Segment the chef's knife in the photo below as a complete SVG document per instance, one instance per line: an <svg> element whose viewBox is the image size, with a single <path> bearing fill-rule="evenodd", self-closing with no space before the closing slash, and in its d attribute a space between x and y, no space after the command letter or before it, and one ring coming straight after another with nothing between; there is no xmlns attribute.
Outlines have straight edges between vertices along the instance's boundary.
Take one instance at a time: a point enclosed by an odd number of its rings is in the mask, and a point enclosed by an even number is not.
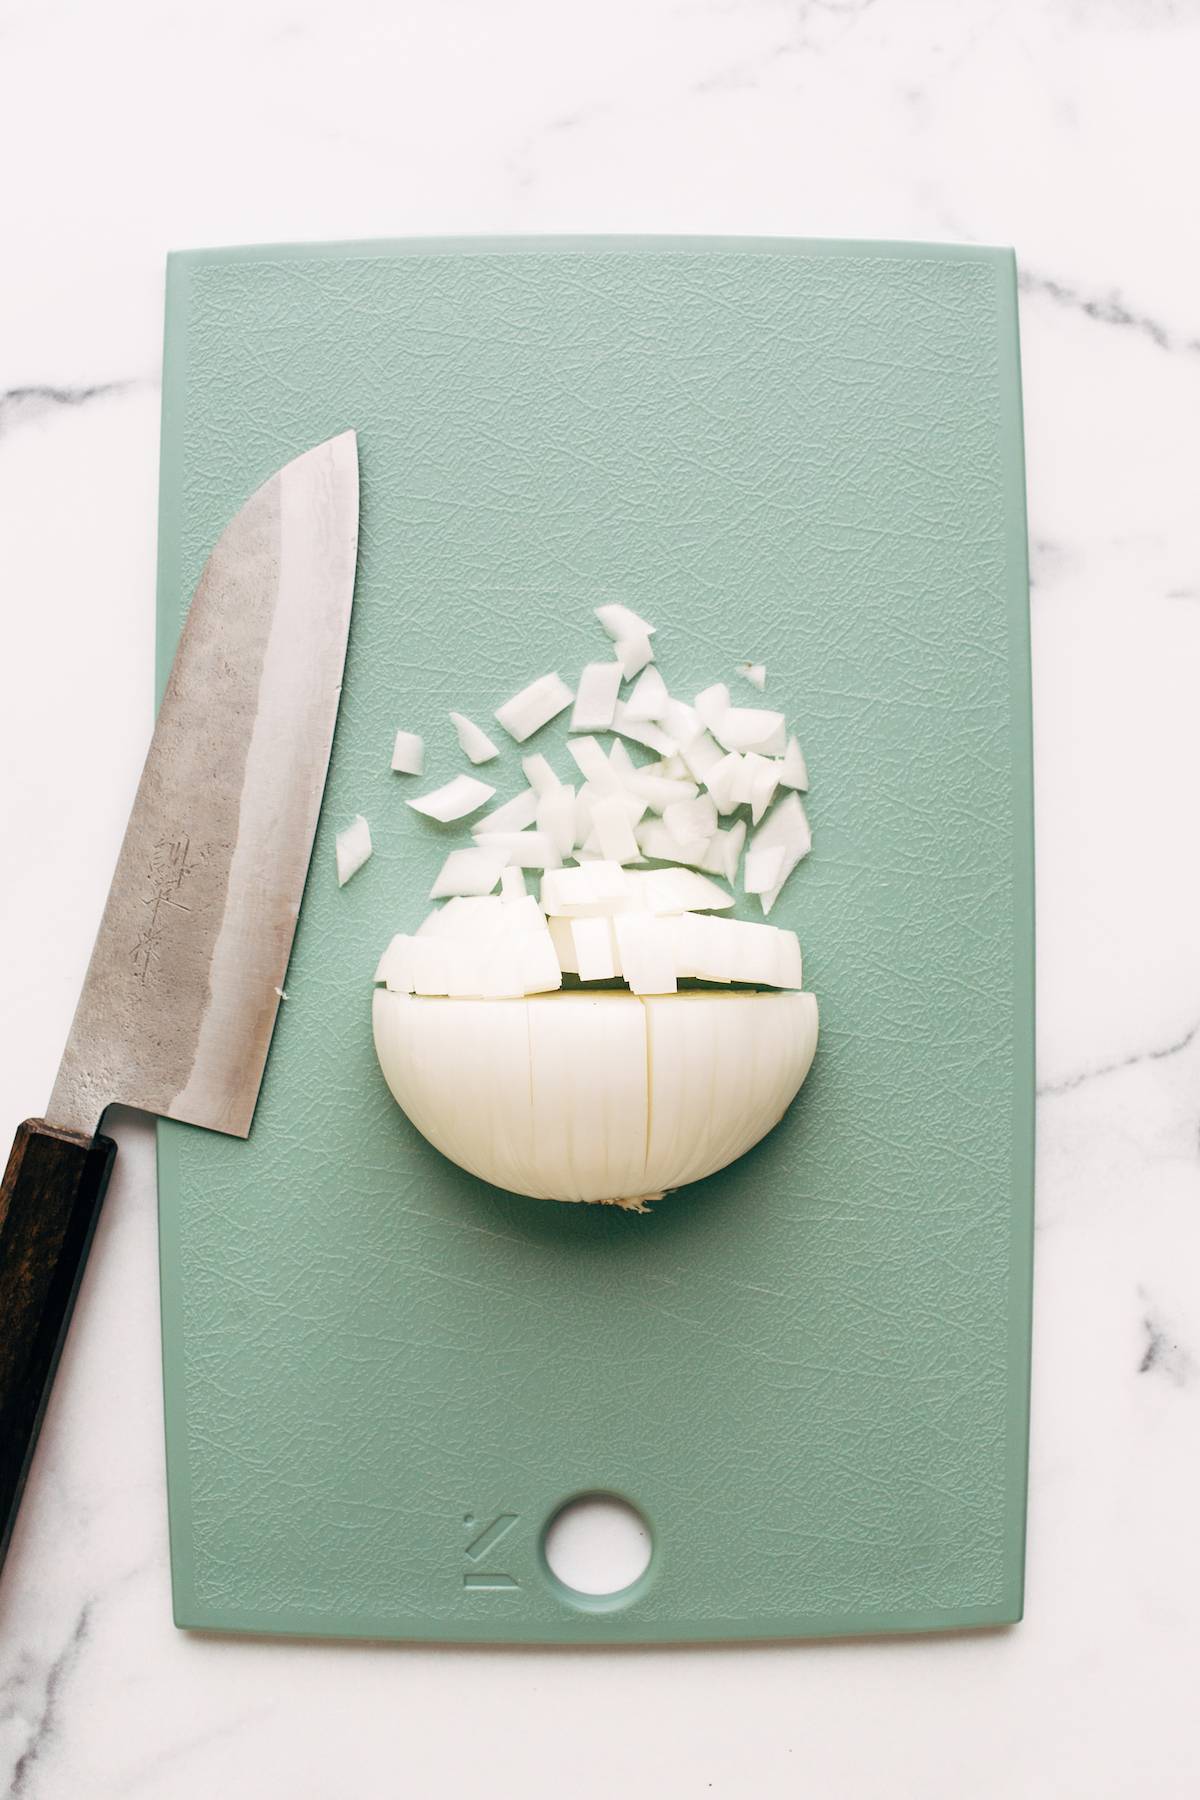
<svg viewBox="0 0 1200 1800"><path fill-rule="evenodd" d="M286 464L246 501L214 546L190 604L47 1115L19 1126L0 1192L0 1563L5 1552L115 1151L113 1141L97 1134L106 1108L116 1102L244 1138L250 1129L291 948L327 771L348 636L357 553L358 471L355 433L347 430Z"/></svg>

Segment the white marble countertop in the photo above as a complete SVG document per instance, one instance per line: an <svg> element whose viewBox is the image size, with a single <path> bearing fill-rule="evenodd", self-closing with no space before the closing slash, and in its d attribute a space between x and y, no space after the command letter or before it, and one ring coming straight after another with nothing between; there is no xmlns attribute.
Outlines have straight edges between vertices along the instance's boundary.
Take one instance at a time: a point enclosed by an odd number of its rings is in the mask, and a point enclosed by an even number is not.
<svg viewBox="0 0 1200 1800"><path fill-rule="evenodd" d="M1196 828L1200 665L1200 265L1194 242L1200 7L1190 0L615 0L603 6L496 0L216 0L187 10L139 0L2 5L0 329L0 1119L40 1113L49 1091L149 730L162 273L168 247L308 238L517 231L659 231L954 239L1016 244L1021 262L1034 619L1039 887L1039 1178L1028 1615L1016 1630L918 1641L626 1653L464 1652L202 1640L170 1624L159 1372L152 1132L144 1120L117 1116L121 1155L0 1593L0 1778L20 1800L437 1795L821 1796L821 1800L1103 1800L1200 1792L1200 1738L1193 1723L1198 1641L1200 1401L1200 843Z"/></svg>

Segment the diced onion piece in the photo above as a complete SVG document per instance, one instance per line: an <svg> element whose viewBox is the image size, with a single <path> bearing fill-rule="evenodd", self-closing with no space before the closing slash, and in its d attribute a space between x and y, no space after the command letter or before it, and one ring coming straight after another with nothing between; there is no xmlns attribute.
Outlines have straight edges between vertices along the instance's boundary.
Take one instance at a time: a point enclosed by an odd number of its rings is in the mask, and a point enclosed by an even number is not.
<svg viewBox="0 0 1200 1800"><path fill-rule="evenodd" d="M492 760L499 754L498 748L482 729L462 714L451 711L449 717L455 728L460 747L472 763L476 765Z"/></svg>
<svg viewBox="0 0 1200 1800"><path fill-rule="evenodd" d="M681 742L680 758L686 769L697 782L703 782L712 768L723 760L723 752L707 731L702 728L694 736Z"/></svg>
<svg viewBox="0 0 1200 1800"><path fill-rule="evenodd" d="M519 744L546 724L572 702L572 693L557 673L551 673L537 679L497 709L494 717Z"/></svg>
<svg viewBox="0 0 1200 1800"><path fill-rule="evenodd" d="M424 744L420 735L402 730L396 731L391 767L393 771L408 774L419 775L423 772Z"/></svg>
<svg viewBox="0 0 1200 1800"><path fill-rule="evenodd" d="M524 877L520 868L510 864L501 871L500 882L501 898L509 902L528 897Z"/></svg>
<svg viewBox="0 0 1200 1800"><path fill-rule="evenodd" d="M690 800L678 800L665 807L662 817L668 830L677 843L685 843L699 839L708 840L717 829L717 810L711 795L705 794Z"/></svg>
<svg viewBox="0 0 1200 1800"><path fill-rule="evenodd" d="M589 735L569 740L567 747L568 752L587 781L601 793L608 794L618 791L621 785L620 777L597 739Z"/></svg>
<svg viewBox="0 0 1200 1800"><path fill-rule="evenodd" d="M418 936L413 943L410 968L415 994L443 996L448 993L448 978L451 949L445 941L439 938Z"/></svg>
<svg viewBox="0 0 1200 1800"><path fill-rule="evenodd" d="M725 817L737 809L736 788L741 776L742 760L738 753L734 752L725 755L707 771L703 780L715 803L719 814Z"/></svg>
<svg viewBox="0 0 1200 1800"><path fill-rule="evenodd" d="M507 854L477 847L454 850L446 858L430 891L430 897L434 899L449 896L482 896L491 894L497 885L502 871L508 860Z"/></svg>
<svg viewBox="0 0 1200 1800"><path fill-rule="evenodd" d="M779 764L769 759L760 758L761 766L757 768L753 779L750 800L752 812L752 822L757 825L769 808L775 795L779 778Z"/></svg>
<svg viewBox="0 0 1200 1800"><path fill-rule="evenodd" d="M618 973L614 934L611 919L601 916L568 920L574 947L576 967L581 981L598 981L614 979Z"/></svg>
<svg viewBox="0 0 1200 1800"><path fill-rule="evenodd" d="M595 614L606 632L614 641L639 636L652 636L656 629L627 607L618 603L608 603L595 608Z"/></svg>
<svg viewBox="0 0 1200 1800"><path fill-rule="evenodd" d="M548 834L535 830L483 834L477 840L480 850L504 854L507 864L521 868L534 869L554 869L561 865L561 854Z"/></svg>
<svg viewBox="0 0 1200 1800"><path fill-rule="evenodd" d="M613 924L624 977L633 993L660 994L675 993L677 985L670 933L666 921L650 913L635 911L627 911L614 915Z"/></svg>
<svg viewBox="0 0 1200 1800"><path fill-rule="evenodd" d="M470 776L459 775L443 786L407 802L412 809L441 822L450 822L477 810L495 795L495 788Z"/></svg>
<svg viewBox="0 0 1200 1800"><path fill-rule="evenodd" d="M522 768L531 787L539 797L563 784L544 756L538 752L522 758Z"/></svg>
<svg viewBox="0 0 1200 1800"><path fill-rule="evenodd" d="M797 738L793 735L788 742L779 775L779 785L806 793L809 786L809 779L805 760L800 748Z"/></svg>
<svg viewBox="0 0 1200 1800"><path fill-rule="evenodd" d="M445 906L433 910L422 922L417 933L418 937L435 936L471 937L480 940L488 940L500 934L505 908L500 898L488 896L451 897Z"/></svg>
<svg viewBox="0 0 1200 1800"><path fill-rule="evenodd" d="M380 960L375 972L375 981L384 983L390 991L413 992L412 962L412 946L416 940L411 935L397 934L392 939Z"/></svg>
<svg viewBox="0 0 1200 1800"><path fill-rule="evenodd" d="M537 814L538 796L534 788L527 788L512 799L475 821L471 828L474 837L496 832L519 831L534 823Z"/></svg>
<svg viewBox="0 0 1200 1800"><path fill-rule="evenodd" d="M727 751L749 752L754 751L765 754L782 753L786 739L786 726L783 714L763 708L746 708L729 706L716 720L707 721L714 735Z"/></svg>
<svg viewBox="0 0 1200 1800"><path fill-rule="evenodd" d="M530 1172L541 1193L573 1201L642 1195L649 1107L645 1010L632 996L600 991L560 994L550 1003L529 1003L527 1079L535 1156ZM413 1004L400 995L391 1004Z"/></svg>
<svg viewBox="0 0 1200 1800"><path fill-rule="evenodd" d="M640 859L641 852L621 795L598 799L592 806L592 833L597 840L596 845L605 859L622 864Z"/></svg>
<svg viewBox="0 0 1200 1800"><path fill-rule="evenodd" d="M655 751L661 756L670 756L677 748L676 741L658 726L651 722L641 722L628 717L625 702L618 702L614 712L612 730Z"/></svg>
<svg viewBox="0 0 1200 1800"><path fill-rule="evenodd" d="M718 723L730 709L731 705L728 687L723 683L717 683L704 690L694 698L694 709L702 725L708 728L719 740L721 735L717 728Z"/></svg>
<svg viewBox="0 0 1200 1800"><path fill-rule="evenodd" d="M362 815L356 815L351 824L336 835L335 844L337 879L339 887L344 886L371 856L373 847L368 822Z"/></svg>
<svg viewBox="0 0 1200 1800"><path fill-rule="evenodd" d="M690 913L669 921L675 933L677 972L680 978L689 977L706 980L798 988L801 984L802 964L799 943L793 932L751 922L714 918Z"/></svg>
<svg viewBox="0 0 1200 1800"><path fill-rule="evenodd" d="M740 820L727 830L718 830L710 841L708 852L701 866L706 873L722 875L732 885L736 884L738 865L747 832L745 820Z"/></svg>
<svg viewBox="0 0 1200 1800"><path fill-rule="evenodd" d="M632 679L654 660L654 654L649 635L645 634L637 634L632 636L618 639L614 646L614 653L625 680Z"/></svg>
<svg viewBox="0 0 1200 1800"><path fill-rule="evenodd" d="M745 680L760 691L764 690L766 685L766 668L764 664L747 662L738 663L736 672Z"/></svg>
<svg viewBox="0 0 1200 1800"><path fill-rule="evenodd" d="M681 842L674 837L663 822L657 819L648 819L637 827L635 835L644 855L654 860L667 861L699 868L707 855L709 839L701 838Z"/></svg>
<svg viewBox="0 0 1200 1800"><path fill-rule="evenodd" d="M649 766L648 772L657 773L667 779L685 781L689 779L690 772L682 756L677 752L671 756L661 760L659 764Z"/></svg>
<svg viewBox="0 0 1200 1800"><path fill-rule="evenodd" d="M695 800L699 791L695 783L685 780L670 779L647 770L635 770L628 783L629 790L638 795L650 810L661 814L673 804Z"/></svg>
<svg viewBox="0 0 1200 1800"><path fill-rule="evenodd" d="M683 866L635 873L634 902L636 909L656 914L674 914L728 909L734 905L734 897L701 874Z"/></svg>
<svg viewBox="0 0 1200 1800"><path fill-rule="evenodd" d="M661 723L669 736L681 745L693 741L703 729L703 722L693 706L686 702L670 697Z"/></svg>
<svg viewBox="0 0 1200 1800"><path fill-rule="evenodd" d="M779 845L752 849L746 858L744 874L744 889L747 894L760 894L770 891L781 877L785 855L784 846Z"/></svg>
<svg viewBox="0 0 1200 1800"><path fill-rule="evenodd" d="M633 883L625 869L610 859L599 859L577 868L565 868L545 873L541 885L541 903L543 911L549 914L576 917L613 913L632 904Z"/></svg>
<svg viewBox="0 0 1200 1800"><path fill-rule="evenodd" d="M564 785L542 795L537 801L536 822L538 831L546 836L554 846L560 858L570 854L575 844L576 796L573 788Z"/></svg>
<svg viewBox="0 0 1200 1800"><path fill-rule="evenodd" d="M610 766L623 787L627 787L631 779L638 770L620 736L614 737L608 752Z"/></svg>
<svg viewBox="0 0 1200 1800"><path fill-rule="evenodd" d="M661 722L670 703L670 697L662 676L656 667L650 665L637 681L625 704L626 717L636 722Z"/></svg>
<svg viewBox="0 0 1200 1800"><path fill-rule="evenodd" d="M764 916L769 913L793 868L810 851L812 839L810 826L798 793L790 792L777 803L751 839L751 851L782 845L785 851L781 872L775 884L761 894L760 899Z"/></svg>
<svg viewBox="0 0 1200 1800"><path fill-rule="evenodd" d="M565 916L554 915L547 918L547 925L561 973L578 973L578 960L573 933L574 920Z"/></svg>
<svg viewBox="0 0 1200 1800"><path fill-rule="evenodd" d="M610 726L621 683L623 671L618 661L587 664L580 674L569 730L573 732L590 732L607 730Z"/></svg>
<svg viewBox="0 0 1200 1800"><path fill-rule="evenodd" d="M562 973L554 945L548 930L538 932L522 933L515 941L523 990L526 995L557 990L562 984Z"/></svg>

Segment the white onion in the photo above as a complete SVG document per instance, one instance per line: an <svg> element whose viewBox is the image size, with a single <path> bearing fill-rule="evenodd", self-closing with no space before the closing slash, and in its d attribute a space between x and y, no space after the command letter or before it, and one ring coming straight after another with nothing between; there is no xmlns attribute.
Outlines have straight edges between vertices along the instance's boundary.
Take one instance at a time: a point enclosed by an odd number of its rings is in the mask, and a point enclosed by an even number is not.
<svg viewBox="0 0 1200 1800"><path fill-rule="evenodd" d="M537 679L497 709L494 717L518 743L525 740L572 703L572 692L555 672Z"/></svg>
<svg viewBox="0 0 1200 1800"><path fill-rule="evenodd" d="M699 782L703 782L714 767L724 760L722 750L706 729L702 728L690 738L681 740L680 756L689 773Z"/></svg>
<svg viewBox="0 0 1200 1800"><path fill-rule="evenodd" d="M645 856L657 861L667 861L695 868L702 866L708 854L710 839L700 838L680 842L660 819L649 819L637 827L635 833L639 847Z"/></svg>
<svg viewBox="0 0 1200 1800"><path fill-rule="evenodd" d="M671 697L668 701L662 722L669 736L680 745L689 743L696 739L704 729L703 722L694 707L688 703Z"/></svg>
<svg viewBox="0 0 1200 1800"><path fill-rule="evenodd" d="M672 921L647 912L629 910L615 913L612 921L623 977L634 994L667 994L676 992L675 956L671 932Z"/></svg>
<svg viewBox="0 0 1200 1800"><path fill-rule="evenodd" d="M575 918L568 922L572 941L574 969L582 981L601 981L614 979L620 973L612 921L606 917Z"/></svg>
<svg viewBox="0 0 1200 1800"><path fill-rule="evenodd" d="M535 817L538 831L547 836L561 857L569 855L575 846L576 802L575 789L564 784L538 797Z"/></svg>
<svg viewBox="0 0 1200 1800"><path fill-rule="evenodd" d="M594 915L614 911L614 903L632 904L633 885L631 876L623 867L607 858L573 868L567 867L545 873L541 885L541 904L544 912L570 917Z"/></svg>
<svg viewBox="0 0 1200 1800"><path fill-rule="evenodd" d="M766 683L766 666L760 663L742 662L737 665L737 672L742 678L761 691L765 689Z"/></svg>
<svg viewBox="0 0 1200 1800"><path fill-rule="evenodd" d="M356 815L352 823L336 836L335 848L338 887L344 886L372 854L372 843L368 821L361 815Z"/></svg>
<svg viewBox="0 0 1200 1800"><path fill-rule="evenodd" d="M691 799L679 799L666 806L662 814L663 820L672 838L679 844L700 839L706 844L718 828L716 806L710 794L703 794Z"/></svg>
<svg viewBox="0 0 1200 1800"><path fill-rule="evenodd" d="M785 855L784 845L753 848L747 856L744 874L744 889L747 894L762 894L770 891L781 880Z"/></svg>
<svg viewBox="0 0 1200 1800"><path fill-rule="evenodd" d="M670 698L663 678L656 667L651 666L640 676L628 698L625 709L627 719L637 722L662 722L669 705Z"/></svg>
<svg viewBox="0 0 1200 1800"><path fill-rule="evenodd" d="M523 874L520 868L510 864L502 870L500 878L500 890L502 899L509 901L527 897L527 890Z"/></svg>
<svg viewBox="0 0 1200 1800"><path fill-rule="evenodd" d="M465 816L479 808L495 795L495 788L470 776L460 775L441 787L407 802L412 809L441 822L449 822Z"/></svg>
<svg viewBox="0 0 1200 1800"><path fill-rule="evenodd" d="M536 829L519 831L481 834L476 841L480 850L505 855L507 864L524 869L553 869L561 865L561 853L549 835Z"/></svg>
<svg viewBox="0 0 1200 1800"><path fill-rule="evenodd" d="M573 732L589 732L607 729L611 723L619 692L623 672L619 661L587 664L580 674L569 729Z"/></svg>
<svg viewBox="0 0 1200 1800"><path fill-rule="evenodd" d="M596 840L596 847L605 859L622 864L640 859L639 846L622 796L612 796L599 799L592 806L592 835Z"/></svg>
<svg viewBox="0 0 1200 1800"><path fill-rule="evenodd" d="M715 683L694 697L694 709L702 725L719 738L718 723L730 709L731 702L728 687L723 683Z"/></svg>
<svg viewBox="0 0 1200 1800"><path fill-rule="evenodd" d="M739 820L730 828L717 831L710 841L708 852L701 866L706 873L723 875L732 886L736 881L738 864L747 832L745 821Z"/></svg>
<svg viewBox="0 0 1200 1800"><path fill-rule="evenodd" d="M394 772L419 775L423 772L424 746L422 737L414 733L401 730L396 731L391 767Z"/></svg>
<svg viewBox="0 0 1200 1800"><path fill-rule="evenodd" d="M452 851L445 860L430 891L430 899L452 896L480 896L490 894L498 884L501 873L508 860L506 853L475 848L465 848Z"/></svg>
<svg viewBox="0 0 1200 1800"><path fill-rule="evenodd" d="M713 734L726 750L743 752L754 751L765 754L783 754L786 740L786 724L782 713L760 708L745 708L729 706L719 717L708 723Z"/></svg>
<svg viewBox="0 0 1200 1800"><path fill-rule="evenodd" d="M603 748L595 737L585 736L571 739L567 745L568 752L587 781L604 794L617 791L621 784L618 774L613 768Z"/></svg>
<svg viewBox="0 0 1200 1800"><path fill-rule="evenodd" d="M522 758L522 767L529 785L539 797L563 785L555 772L545 757L538 752Z"/></svg>
<svg viewBox="0 0 1200 1800"><path fill-rule="evenodd" d="M389 1089L414 1125L440 1153L492 1185L538 1198L614 1203L634 1208L729 1164L766 1135L781 1118L811 1067L819 1028L814 996L802 993L695 992L643 999L626 991L567 992L524 1000L429 999L378 988L373 1003L375 1046Z"/></svg>
<svg viewBox="0 0 1200 1800"><path fill-rule="evenodd" d="M629 716L626 703L618 701L613 713L612 730L655 751L661 756L670 756L678 747L675 741L660 727L652 722L635 720Z"/></svg>
<svg viewBox="0 0 1200 1800"><path fill-rule="evenodd" d="M449 717L455 729L460 747L472 763L476 765L492 760L500 754L498 748L482 729L462 714L451 711Z"/></svg>

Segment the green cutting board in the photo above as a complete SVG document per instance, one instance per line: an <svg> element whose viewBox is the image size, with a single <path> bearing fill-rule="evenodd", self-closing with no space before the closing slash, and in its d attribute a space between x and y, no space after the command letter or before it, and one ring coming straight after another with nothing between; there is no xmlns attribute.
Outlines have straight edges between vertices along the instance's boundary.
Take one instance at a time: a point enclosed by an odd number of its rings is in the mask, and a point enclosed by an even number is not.
<svg viewBox="0 0 1200 1800"><path fill-rule="evenodd" d="M354 625L329 783L282 1010L249 1141L164 1123L159 1141L167 1434L176 1618L187 1627L404 1639L573 1642L792 1637L1007 1623L1021 1614L1030 1315L1033 991L1028 610L1014 258L1007 251L821 241L615 240L420 241L179 254L169 262L160 553L160 677L207 552L244 497L279 464L346 426L359 431L363 519ZM418 819L405 798L464 767L445 715L452 706L480 721L532 677L606 654L591 609L619 597L656 623L661 670L683 696L759 658L808 755L815 844L772 916L800 933L823 1027L814 1073L782 1126L739 1163L643 1215L520 1199L470 1178L428 1147L389 1098L371 1048L371 971L390 933L416 927L436 865L463 833ZM544 1524L566 1498L595 1489L627 1497L649 1520L655 1549L647 1574L616 1599L574 1598L546 1568ZM372 823L375 856L343 891L335 886L333 834L360 810ZM398 726L425 735L428 780L415 784L388 772ZM502 798L520 785L518 749L494 763ZM504 1514L509 1526L480 1564L480 1531ZM563 720L529 744L562 757Z"/></svg>

